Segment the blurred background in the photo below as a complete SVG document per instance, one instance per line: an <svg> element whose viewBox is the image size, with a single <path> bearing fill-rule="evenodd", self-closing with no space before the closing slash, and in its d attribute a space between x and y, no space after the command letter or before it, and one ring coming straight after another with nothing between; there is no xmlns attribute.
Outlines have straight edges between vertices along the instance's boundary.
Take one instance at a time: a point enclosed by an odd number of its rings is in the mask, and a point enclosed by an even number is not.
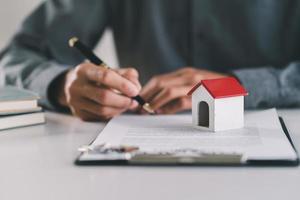
<svg viewBox="0 0 300 200"><path fill-rule="evenodd" d="M43 2L42 0L0 0L0 50L2 50L8 43L10 39L18 28L26 16L30 14L39 4ZM105 61L113 67L119 66L116 54L113 38L111 30L107 29L95 49L96 54L98 54Z"/></svg>

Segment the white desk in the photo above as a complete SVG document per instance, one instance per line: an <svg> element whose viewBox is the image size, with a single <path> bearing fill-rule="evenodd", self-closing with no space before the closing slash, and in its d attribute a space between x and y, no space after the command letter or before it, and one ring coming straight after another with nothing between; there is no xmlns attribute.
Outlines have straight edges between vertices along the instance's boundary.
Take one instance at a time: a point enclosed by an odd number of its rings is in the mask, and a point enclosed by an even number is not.
<svg viewBox="0 0 300 200"><path fill-rule="evenodd" d="M142 200L147 199L151 200L160 199L184 200L197 199L209 200L214 199L252 199L300 199L300 167L266 167L262 168L248 167L241 168L235 167L110 167L93 166L87 167L74 166L73 162L78 154L77 147L83 144L87 144L93 140L105 125L100 123L85 123L71 116L52 113L47 113L47 124L43 125L0 132L0 200L12 200L16 199L29 200L87 200L126 199L131 200L135 199ZM300 110L283 110L279 112L284 118L298 149L300 149Z"/></svg>

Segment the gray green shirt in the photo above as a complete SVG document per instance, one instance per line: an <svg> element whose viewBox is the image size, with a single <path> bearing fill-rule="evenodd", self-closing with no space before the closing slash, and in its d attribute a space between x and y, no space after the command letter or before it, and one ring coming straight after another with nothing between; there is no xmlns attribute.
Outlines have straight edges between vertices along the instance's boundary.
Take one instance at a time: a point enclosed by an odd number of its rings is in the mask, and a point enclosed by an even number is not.
<svg viewBox="0 0 300 200"><path fill-rule="evenodd" d="M116 43L117 52L121 66L134 66L141 72L141 80L144 84L150 77L156 74L171 72L184 66L193 66L200 69L206 69L221 72L232 73L239 79L249 92L245 105L249 108L277 106L282 107L300 106L300 1L287 0L283 1L260 0L118 0L47 0L40 5L24 22L2 55L0 63L0 85L11 84L30 89L39 93L42 97L41 104L53 109L53 105L49 98L49 90L58 76L69 68L77 65L85 59L78 52L69 48L67 42L70 37L76 36L92 48L96 45L105 28L110 27L113 31Z"/></svg>

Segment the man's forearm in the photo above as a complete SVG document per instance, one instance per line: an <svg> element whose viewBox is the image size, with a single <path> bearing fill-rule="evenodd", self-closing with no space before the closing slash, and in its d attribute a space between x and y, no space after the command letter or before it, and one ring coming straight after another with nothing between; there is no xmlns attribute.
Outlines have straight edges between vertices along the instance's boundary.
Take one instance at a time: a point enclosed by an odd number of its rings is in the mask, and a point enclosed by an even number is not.
<svg viewBox="0 0 300 200"><path fill-rule="evenodd" d="M36 92L39 94L41 98L39 104L50 109L55 109L55 105L51 101L49 97L49 86L59 75L63 73L68 69L67 66L61 65L57 63L48 61L41 57L36 55L35 53L19 47L20 48L11 48L2 58L0 62L0 70L3 77L1 77L2 81L1 85L15 85L22 88L26 88Z"/></svg>
<svg viewBox="0 0 300 200"><path fill-rule="evenodd" d="M265 67L250 69L246 69L236 70L232 72L241 82L249 92L249 96L246 97L245 104L246 108L273 107L283 107L300 106L300 62L293 62L288 65L282 69L277 69L270 67Z"/></svg>
<svg viewBox="0 0 300 200"><path fill-rule="evenodd" d="M41 96L40 105L53 109L59 104L56 104L57 81L60 82L60 75L66 72L68 68L76 65L82 61L82 58L77 56L76 52L70 50L67 44L68 38L73 34L86 39L89 45L93 46L97 42L95 35L100 37L104 29L108 25L107 5L105 0L92 0L88 2L84 1L47 0L41 3L23 22L18 31L13 38L8 47L6 52L0 57L0 84L4 85L7 84L16 85L20 87L27 88L36 92ZM84 32L79 28L81 24L85 24ZM87 21L96 23L87 23L83 23ZM98 9L91 9L96 7Z"/></svg>

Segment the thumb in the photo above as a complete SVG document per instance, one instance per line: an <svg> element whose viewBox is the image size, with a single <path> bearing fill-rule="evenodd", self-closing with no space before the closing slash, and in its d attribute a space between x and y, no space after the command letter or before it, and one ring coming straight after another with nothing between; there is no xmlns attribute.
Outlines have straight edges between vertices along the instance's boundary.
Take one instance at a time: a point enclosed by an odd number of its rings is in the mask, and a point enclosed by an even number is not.
<svg viewBox="0 0 300 200"><path fill-rule="evenodd" d="M129 110L133 112L137 112L139 109L139 103L138 105L137 101L133 100L132 101L129 107Z"/></svg>

